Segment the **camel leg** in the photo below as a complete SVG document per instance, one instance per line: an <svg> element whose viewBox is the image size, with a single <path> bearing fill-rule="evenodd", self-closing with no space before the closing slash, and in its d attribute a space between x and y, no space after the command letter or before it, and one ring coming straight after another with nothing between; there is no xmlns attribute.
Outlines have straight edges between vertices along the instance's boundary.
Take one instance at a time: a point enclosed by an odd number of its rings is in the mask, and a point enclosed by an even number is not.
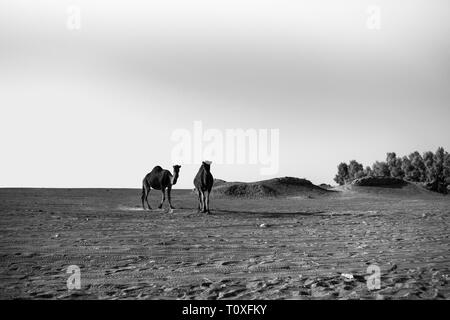
<svg viewBox="0 0 450 320"><path fill-rule="evenodd" d="M210 194L209 190L206 196L206 210L208 214L210 213L209 198Z"/></svg>
<svg viewBox="0 0 450 320"><path fill-rule="evenodd" d="M172 204L171 201L171 187L169 187L167 192L168 194L168 199L170 210L171 212L174 208L175 209Z"/></svg>
<svg viewBox="0 0 450 320"><path fill-rule="evenodd" d="M149 203L148 199L149 193L150 195L151 188L148 188L146 198L146 202L148 206L148 209L151 210L152 210L152 209Z"/></svg>
<svg viewBox="0 0 450 320"><path fill-rule="evenodd" d="M148 206L148 209L151 210L152 210L152 209L148 201L148 197L151 189L150 187L144 187L143 193L142 197L144 198L145 196L145 200ZM142 199L142 203L145 210L144 202L144 199Z"/></svg>
<svg viewBox="0 0 450 320"><path fill-rule="evenodd" d="M202 191L202 212L205 213L206 213L206 199L205 192Z"/></svg>
<svg viewBox="0 0 450 320"><path fill-rule="evenodd" d="M162 195L160 205L159 204L158 208L161 209L165 200L165 188L162 188Z"/></svg>
<svg viewBox="0 0 450 320"><path fill-rule="evenodd" d="M197 194L198 192L198 211L201 212L202 210L202 206L201 208L202 203L201 198L201 193L198 189Z"/></svg>
<svg viewBox="0 0 450 320"><path fill-rule="evenodd" d="M201 191L199 191L199 199L200 203L199 208L200 206L200 212L203 212L204 208L203 196L203 192Z"/></svg>
<svg viewBox="0 0 450 320"><path fill-rule="evenodd" d="M143 210L145 210L144 199L145 201L146 193L144 186L142 189L142 193L141 198Z"/></svg>

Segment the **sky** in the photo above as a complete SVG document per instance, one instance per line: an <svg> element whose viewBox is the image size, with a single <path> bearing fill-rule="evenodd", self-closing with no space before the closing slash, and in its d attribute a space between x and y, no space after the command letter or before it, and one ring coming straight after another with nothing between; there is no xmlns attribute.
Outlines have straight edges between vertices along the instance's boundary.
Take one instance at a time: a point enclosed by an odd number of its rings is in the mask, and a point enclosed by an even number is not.
<svg viewBox="0 0 450 320"><path fill-rule="evenodd" d="M0 187L111 187L140 188L144 175L157 165L170 169L175 163L172 154L175 144L173 133L181 129L193 133L195 122L200 121L204 129L223 133L228 129L279 130L278 171L269 175L261 173L261 163L223 164L212 162L211 170L215 177L229 181L254 181L283 176L294 176L308 179L315 183L332 183L340 162L355 159L367 166L386 157L386 152L395 151L398 155L435 150L440 146L450 150L448 123L450 116L450 2L446 0L338 1L334 0L302 1L287 0L267 1L263 0L121 1L1 0L0 9ZM193 188L192 181L200 165L199 161L184 161L177 188ZM380 14L373 16L374 5Z"/></svg>

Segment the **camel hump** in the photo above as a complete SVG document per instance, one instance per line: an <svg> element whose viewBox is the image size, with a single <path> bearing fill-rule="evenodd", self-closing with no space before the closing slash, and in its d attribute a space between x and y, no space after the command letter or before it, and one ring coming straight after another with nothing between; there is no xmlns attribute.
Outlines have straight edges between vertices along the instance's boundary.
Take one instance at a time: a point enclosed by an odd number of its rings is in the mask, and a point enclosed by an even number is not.
<svg viewBox="0 0 450 320"><path fill-rule="evenodd" d="M155 166L152 171L153 172L158 172L163 171L163 170L161 166Z"/></svg>
<svg viewBox="0 0 450 320"><path fill-rule="evenodd" d="M145 180L149 179L153 179L153 178L158 176L161 175L161 174L163 170L160 166L155 166L152 170L152 171L148 173L144 179Z"/></svg>

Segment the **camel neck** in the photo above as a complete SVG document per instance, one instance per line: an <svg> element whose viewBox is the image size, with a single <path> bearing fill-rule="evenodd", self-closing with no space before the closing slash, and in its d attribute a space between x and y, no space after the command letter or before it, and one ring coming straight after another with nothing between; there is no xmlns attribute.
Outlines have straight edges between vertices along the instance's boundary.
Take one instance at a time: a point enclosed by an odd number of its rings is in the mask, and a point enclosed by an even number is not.
<svg viewBox="0 0 450 320"><path fill-rule="evenodd" d="M172 182L171 180L172 185L175 185L177 181L178 177L178 173L174 172L172 178Z"/></svg>

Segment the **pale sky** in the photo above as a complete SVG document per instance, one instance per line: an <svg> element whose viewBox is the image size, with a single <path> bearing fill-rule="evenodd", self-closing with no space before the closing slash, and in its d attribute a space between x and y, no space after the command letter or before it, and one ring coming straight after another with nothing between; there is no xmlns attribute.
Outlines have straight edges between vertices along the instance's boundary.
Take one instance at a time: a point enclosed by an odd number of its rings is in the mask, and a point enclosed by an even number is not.
<svg viewBox="0 0 450 320"><path fill-rule="evenodd" d="M281 176L304 177L316 183L332 183L339 162L355 159L366 165L385 158L386 152L393 151L402 156L413 151L434 151L440 146L450 150L448 123L450 118L450 4L449 0L327 1L164 0L158 1L41 1L1 0L0 8L0 187L141 187L142 178L156 165L171 169L172 132L181 127L192 131L195 120L201 121L206 129L280 129L279 172L272 176L260 175L260 165L212 165L213 176L230 181L252 181ZM183 164L177 188L193 188L192 181L200 163ZM380 7L380 30L367 29L368 9L371 4ZM67 27L69 6L80 8L81 28L73 31Z"/></svg>

